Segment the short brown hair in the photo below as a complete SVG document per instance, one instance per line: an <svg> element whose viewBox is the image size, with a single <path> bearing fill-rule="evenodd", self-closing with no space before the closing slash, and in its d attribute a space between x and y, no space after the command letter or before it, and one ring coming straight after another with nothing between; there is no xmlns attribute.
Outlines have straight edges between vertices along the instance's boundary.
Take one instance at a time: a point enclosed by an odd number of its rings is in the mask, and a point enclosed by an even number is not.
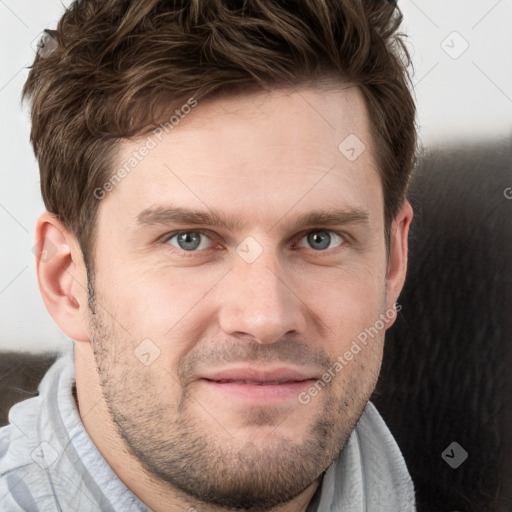
<svg viewBox="0 0 512 512"><path fill-rule="evenodd" d="M314 85L325 79L340 83L353 83L362 91L369 111L384 195L384 218L388 245L390 225L404 199L416 152L416 111L410 88L410 55L398 30L403 16L394 1L382 0L76 0L64 13L55 31L47 31L54 43L55 51L37 54L23 90L23 98L31 100L31 140L40 167L42 196L47 210L55 214L79 241L88 270L92 270L95 223L100 202L93 192L112 176L118 140L141 135L162 121L163 112L171 111L191 98L198 100L216 95L287 86Z"/></svg>

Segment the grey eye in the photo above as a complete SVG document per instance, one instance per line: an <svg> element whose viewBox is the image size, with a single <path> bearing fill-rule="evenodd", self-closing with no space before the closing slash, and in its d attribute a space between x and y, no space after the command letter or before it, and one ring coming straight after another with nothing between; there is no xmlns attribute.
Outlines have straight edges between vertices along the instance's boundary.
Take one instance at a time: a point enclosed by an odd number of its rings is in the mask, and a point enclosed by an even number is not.
<svg viewBox="0 0 512 512"><path fill-rule="evenodd" d="M174 246L186 251L194 251L198 249L202 249L207 248L209 239L203 234L198 232L181 232L169 238L167 242Z"/></svg>
<svg viewBox="0 0 512 512"><path fill-rule="evenodd" d="M303 237L299 243L299 246L303 247L306 246L302 244L302 240L306 240L307 245L306 247L312 248L316 250L323 250L329 248L333 248L330 243L336 243L335 247L342 245L344 241L340 236L335 233L328 231L312 231Z"/></svg>

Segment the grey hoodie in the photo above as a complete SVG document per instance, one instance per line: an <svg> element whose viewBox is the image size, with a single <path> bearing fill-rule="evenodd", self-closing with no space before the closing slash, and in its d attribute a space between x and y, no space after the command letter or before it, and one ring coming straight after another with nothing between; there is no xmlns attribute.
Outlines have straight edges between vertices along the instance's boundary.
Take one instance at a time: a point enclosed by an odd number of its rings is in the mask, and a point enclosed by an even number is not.
<svg viewBox="0 0 512 512"><path fill-rule="evenodd" d="M72 349L57 360L48 371L39 385L39 396L21 402L12 407L9 414L9 425L0 429L0 512L48 512L53 511L72 512L145 512L149 510L119 479L102 456L88 435L81 421L72 392L75 381L73 354ZM398 446L375 407L369 402L356 427L340 454L324 473L322 482L308 507L308 512L415 512L415 499L413 485Z"/></svg>

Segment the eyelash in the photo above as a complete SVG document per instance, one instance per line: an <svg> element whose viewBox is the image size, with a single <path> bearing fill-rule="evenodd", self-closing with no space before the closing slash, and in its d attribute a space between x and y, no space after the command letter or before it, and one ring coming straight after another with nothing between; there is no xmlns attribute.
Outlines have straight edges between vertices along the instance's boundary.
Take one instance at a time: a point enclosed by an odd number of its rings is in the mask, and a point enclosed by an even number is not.
<svg viewBox="0 0 512 512"><path fill-rule="evenodd" d="M213 241L211 236L209 236L211 232L207 230L197 229L192 230L185 230L175 231L167 234L162 238L161 242L173 252L176 251L185 257L193 257L200 253L208 252L215 249L203 249L199 251L185 251L168 243L174 236L185 233L198 233L203 235ZM319 255L326 254L331 254L331 252L341 248L349 244L348 236L344 233L339 231L317 228L318 229L313 229L298 235L296 241L293 246L295 248L301 239L309 234L319 232L325 232L339 236L343 241L341 245L332 249L330 249L319 251L314 251Z"/></svg>

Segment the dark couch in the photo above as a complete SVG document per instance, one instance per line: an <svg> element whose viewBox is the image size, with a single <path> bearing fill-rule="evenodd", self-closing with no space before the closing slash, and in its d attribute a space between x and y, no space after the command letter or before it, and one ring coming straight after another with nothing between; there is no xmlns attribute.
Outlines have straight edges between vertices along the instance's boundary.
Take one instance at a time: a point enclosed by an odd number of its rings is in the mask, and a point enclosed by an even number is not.
<svg viewBox="0 0 512 512"><path fill-rule="evenodd" d="M469 512L512 511L512 199L505 199L504 190L512 186L512 153L510 141L491 142L481 141L434 151L424 157L410 192L410 199L415 211L414 227L410 236L410 257L408 278L399 302L403 307L395 325L387 334L383 365L378 385L372 399L384 418L402 450L416 487L419 512L465 511ZM468 458L455 470L440 456L454 441L468 453Z"/></svg>
<svg viewBox="0 0 512 512"><path fill-rule="evenodd" d="M387 335L381 375L372 399L384 418L402 450L416 487L419 512L497 512L512 511L512 200L505 197L504 190L512 186L512 154L510 140L462 144L429 152L422 157L409 194L416 215L410 237L410 261L407 283L398 302L403 306L396 323ZM40 356L4 352L0 357L0 424L7 422L7 412L12 404L36 394L38 382L56 356L51 354ZM461 454L460 447L469 457L455 469L450 464Z"/></svg>

